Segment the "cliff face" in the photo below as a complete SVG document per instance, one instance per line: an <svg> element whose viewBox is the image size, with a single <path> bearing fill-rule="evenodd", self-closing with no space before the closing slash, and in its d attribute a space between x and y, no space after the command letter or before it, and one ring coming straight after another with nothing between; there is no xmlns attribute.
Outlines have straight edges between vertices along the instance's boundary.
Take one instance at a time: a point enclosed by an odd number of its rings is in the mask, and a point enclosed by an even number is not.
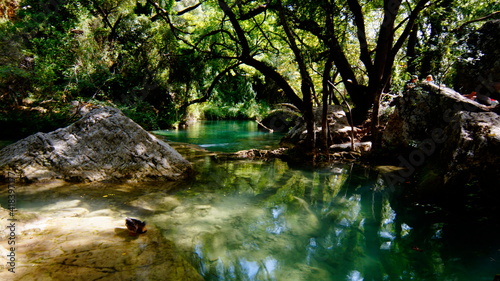
<svg viewBox="0 0 500 281"><path fill-rule="evenodd" d="M104 107L92 110L78 121L67 127L48 133L37 133L6 147L0 151L0 171L4 180L13 180L34 181L52 179L63 179L69 181L137 180L143 180L153 178L171 180L181 179L187 176L191 168L191 164L166 143L156 138L123 114L120 110L109 107Z"/></svg>

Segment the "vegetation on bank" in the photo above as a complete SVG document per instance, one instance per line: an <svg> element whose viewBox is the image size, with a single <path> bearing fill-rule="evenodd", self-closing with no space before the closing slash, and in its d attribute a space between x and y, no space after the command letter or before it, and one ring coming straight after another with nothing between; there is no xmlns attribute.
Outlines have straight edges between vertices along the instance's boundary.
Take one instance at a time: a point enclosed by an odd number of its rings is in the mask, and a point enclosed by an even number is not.
<svg viewBox="0 0 500 281"><path fill-rule="evenodd" d="M85 104L113 105L121 109L130 117L147 129L163 129L192 119L253 119L262 117L276 103L291 103L302 111L310 129L312 107L329 104L342 104L344 95L354 109L355 123L360 124L372 118L373 130L377 130L378 106L382 92L400 93L412 73L424 77L431 73L440 81L457 89L471 87L461 82L464 69L472 69L480 54L467 40L469 34L487 20L497 18L500 4L495 1L468 1L464 3L449 0L373 1L309 1L295 0L259 1L129 0L85 0L79 1L1 0L0 5L0 122L3 138L19 138L38 131L49 131L74 121L75 101Z"/></svg>

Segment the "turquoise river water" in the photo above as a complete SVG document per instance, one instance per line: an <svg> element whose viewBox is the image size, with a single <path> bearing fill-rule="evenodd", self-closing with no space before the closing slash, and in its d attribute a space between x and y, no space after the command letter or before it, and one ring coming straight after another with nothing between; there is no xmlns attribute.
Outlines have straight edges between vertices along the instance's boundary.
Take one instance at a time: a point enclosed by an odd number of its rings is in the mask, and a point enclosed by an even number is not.
<svg viewBox="0 0 500 281"><path fill-rule="evenodd" d="M196 174L189 180L164 186L131 186L127 189L103 183L98 188L82 189L81 185L70 185L56 192L19 192L19 210L33 211L62 200L83 200L91 210L111 208L125 215L144 219L158 228L174 243L207 280L346 280L350 281L373 280L483 280L492 281L495 275L500 273L500 244L498 233L492 235L476 221L456 217L439 207L428 204L420 204L404 198L400 190L387 187L382 176L375 170L352 164L335 164L319 169L292 167L280 160L260 161L252 160L223 160L216 151L231 152L243 149L277 147L281 135L258 132L256 123L249 121L200 122L186 130L158 131L154 133L169 142L195 166Z"/></svg>

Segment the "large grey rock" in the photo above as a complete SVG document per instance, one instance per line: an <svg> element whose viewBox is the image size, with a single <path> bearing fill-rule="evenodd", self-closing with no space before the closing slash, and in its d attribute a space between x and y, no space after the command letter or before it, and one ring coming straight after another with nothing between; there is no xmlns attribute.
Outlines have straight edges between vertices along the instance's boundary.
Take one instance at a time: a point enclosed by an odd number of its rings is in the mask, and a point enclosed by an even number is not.
<svg viewBox="0 0 500 281"><path fill-rule="evenodd" d="M330 142L336 144L344 143L350 141L351 130L352 130L345 113L342 107L337 105L330 105L328 108L328 115L327 119L329 130L329 134ZM292 147L298 144L306 143L307 135L306 123L303 118L299 118L296 125L284 136L280 143L280 145L287 147ZM321 138L320 134L322 129L321 125L322 115L322 107L314 107L315 137L316 141L319 142Z"/></svg>
<svg viewBox="0 0 500 281"><path fill-rule="evenodd" d="M300 115L296 112L286 109L278 109L273 111L267 116L259 123L259 129L270 130L277 132L285 133L289 131L291 127L295 125L300 118Z"/></svg>
<svg viewBox="0 0 500 281"><path fill-rule="evenodd" d="M488 196L500 193L500 169L498 165L500 161L500 117L496 112L491 112L492 108L473 101L448 88L438 86L431 82L420 83L417 88L407 92L400 98L383 134L385 152L390 151L400 162L399 166L405 169L393 172L385 178L392 183L402 183L408 181L410 177L415 177L419 190L434 195L439 191L452 191L459 194L459 190L474 187L475 190L489 191Z"/></svg>
<svg viewBox="0 0 500 281"><path fill-rule="evenodd" d="M17 180L34 181L59 178L69 181L137 180L149 179L154 178L159 179L176 180L186 177L191 169L191 164L166 143L158 139L123 114L120 110L110 107L102 107L91 111L78 121L67 127L48 133L37 133L8 146L0 151L0 171L4 181L8 178Z"/></svg>
<svg viewBox="0 0 500 281"><path fill-rule="evenodd" d="M485 187L496 189L500 187L500 144L500 116L492 112L482 112L478 113L461 111L456 113L451 123L445 130L445 135L447 138L440 153L440 159L445 160L442 165L446 165L446 173L443 179L445 184L452 186L466 182L479 181Z"/></svg>
<svg viewBox="0 0 500 281"><path fill-rule="evenodd" d="M397 105L393 114L389 117L389 121L383 134L383 142L385 147L407 148L416 146L423 141L434 138L437 130L444 130L446 126L450 123L454 115L459 111L478 112L487 112L491 110L488 107L480 104L461 95L457 92L449 88L437 85L432 82L423 82L418 85L418 87L406 92L396 100Z"/></svg>

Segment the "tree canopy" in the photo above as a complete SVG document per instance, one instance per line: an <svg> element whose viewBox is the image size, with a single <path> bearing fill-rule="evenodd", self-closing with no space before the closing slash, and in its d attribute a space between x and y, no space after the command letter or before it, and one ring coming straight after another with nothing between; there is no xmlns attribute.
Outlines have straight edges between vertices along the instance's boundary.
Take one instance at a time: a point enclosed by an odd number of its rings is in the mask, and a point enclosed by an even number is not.
<svg viewBox="0 0 500 281"><path fill-rule="evenodd" d="M265 1L213 0L198 1L148 0L129 1L99 0L71 1L5 0L0 2L1 21L0 26L0 95L3 103L2 116L15 116L12 109L28 105L42 107L52 112L69 111L69 102L74 100L109 103L122 107L128 114L149 128L165 127L194 115L216 118L254 118L266 111L269 103L288 102L300 109L306 118L311 148L314 144L314 127L326 126L326 114L322 124L315 124L312 116L313 106L344 103L344 96L352 106L352 118L356 125L371 119L373 134L378 128L378 106L383 92L399 92L411 74L425 75L432 74L443 82L454 84L457 63L464 54L470 53L466 38L470 31L477 29L486 21L499 17L500 4L495 1L411 0L406 1L390 0L371 1L349 0L333 1L271 0ZM323 130L320 146L327 146L327 131ZM58 123L60 118L53 114L50 123Z"/></svg>

